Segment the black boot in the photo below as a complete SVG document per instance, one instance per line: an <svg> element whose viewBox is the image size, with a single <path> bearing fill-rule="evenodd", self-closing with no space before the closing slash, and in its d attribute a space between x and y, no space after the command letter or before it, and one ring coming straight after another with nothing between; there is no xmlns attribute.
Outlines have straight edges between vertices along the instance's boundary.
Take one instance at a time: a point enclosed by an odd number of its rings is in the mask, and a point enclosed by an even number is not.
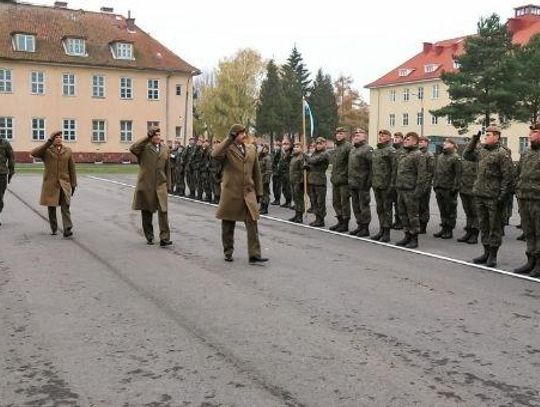
<svg viewBox="0 0 540 407"><path fill-rule="evenodd" d="M280 205L281 207L286 208L290 208L291 204L291 201L286 201L284 204Z"/></svg>
<svg viewBox="0 0 540 407"><path fill-rule="evenodd" d="M540 276L540 255L536 255L535 258L535 265L534 267L531 271L529 275L531 277L539 278Z"/></svg>
<svg viewBox="0 0 540 407"><path fill-rule="evenodd" d="M488 258L486 262L486 266L489 267L495 267L497 264L497 256L499 248L500 247L493 247L492 245L489 249Z"/></svg>
<svg viewBox="0 0 540 407"><path fill-rule="evenodd" d="M383 235L384 231L383 233L383 228L381 228L378 233L370 237L371 240L379 241Z"/></svg>
<svg viewBox="0 0 540 407"><path fill-rule="evenodd" d="M348 232L349 228L349 218L343 218L342 221L341 225L335 230L338 232L343 233Z"/></svg>
<svg viewBox="0 0 540 407"><path fill-rule="evenodd" d="M311 222L309 225L313 227L323 227L325 226L324 219L317 217L315 221Z"/></svg>
<svg viewBox="0 0 540 407"><path fill-rule="evenodd" d="M367 224L363 224L362 226L361 224L360 232L359 230L356 234L356 236L361 237L368 237L369 235L369 227Z"/></svg>
<svg viewBox="0 0 540 407"><path fill-rule="evenodd" d="M484 264L488 260L489 254L489 250L490 250L489 246L485 245L484 246L484 253L480 256L472 259L473 263L478 264Z"/></svg>
<svg viewBox="0 0 540 407"><path fill-rule="evenodd" d="M271 202L271 205L277 206L280 205L280 200L273 200L275 201Z"/></svg>
<svg viewBox="0 0 540 407"><path fill-rule="evenodd" d="M472 229L470 228L465 228L466 233L462 236L457 239L457 242L467 242L470 238L472 234Z"/></svg>
<svg viewBox="0 0 540 407"><path fill-rule="evenodd" d="M452 229L447 228L443 228L443 232L440 237L443 239L451 239L453 237L453 233Z"/></svg>
<svg viewBox="0 0 540 407"><path fill-rule="evenodd" d="M427 226L427 222L420 222L420 230L419 234L426 234Z"/></svg>
<svg viewBox="0 0 540 407"><path fill-rule="evenodd" d="M392 229L398 230L402 230L403 228L403 227L402 223L400 219L396 217L394 224L392 225Z"/></svg>
<svg viewBox="0 0 540 407"><path fill-rule="evenodd" d="M409 241L404 247L412 249L418 247L418 235L416 234L410 234L410 239Z"/></svg>
<svg viewBox="0 0 540 407"><path fill-rule="evenodd" d="M361 231L362 227L362 225L358 224L356 228L348 233L351 235L355 235Z"/></svg>
<svg viewBox="0 0 540 407"><path fill-rule="evenodd" d="M296 212L294 217L293 215L293 217L288 220L295 223L303 223L303 213L301 212Z"/></svg>
<svg viewBox="0 0 540 407"><path fill-rule="evenodd" d="M526 252L527 262L527 263L513 270L514 273L519 274L525 274L530 272L535 266L535 257L530 254L530 253Z"/></svg>
<svg viewBox="0 0 540 407"><path fill-rule="evenodd" d="M383 234L379 240L380 242L384 242L386 243L390 242L390 228L383 228Z"/></svg>
<svg viewBox="0 0 540 407"><path fill-rule="evenodd" d="M411 239L411 235L409 232L405 232L405 234L403 238L395 243L396 246L404 246L409 243Z"/></svg>
<svg viewBox="0 0 540 407"><path fill-rule="evenodd" d="M435 233L434 232L433 237L437 238L441 238L445 231L445 230L444 226L440 231Z"/></svg>
<svg viewBox="0 0 540 407"><path fill-rule="evenodd" d="M342 224L343 223L342 218L343 217L339 216L337 218L337 223L329 228L329 230L334 231L336 231Z"/></svg>
<svg viewBox="0 0 540 407"><path fill-rule="evenodd" d="M264 215L268 214L268 204L261 204L260 211L258 212L262 215Z"/></svg>
<svg viewBox="0 0 540 407"><path fill-rule="evenodd" d="M476 244L478 243L478 239L479 231L480 230L472 228L474 229L471 229L471 235L467 241L465 242L468 244Z"/></svg>

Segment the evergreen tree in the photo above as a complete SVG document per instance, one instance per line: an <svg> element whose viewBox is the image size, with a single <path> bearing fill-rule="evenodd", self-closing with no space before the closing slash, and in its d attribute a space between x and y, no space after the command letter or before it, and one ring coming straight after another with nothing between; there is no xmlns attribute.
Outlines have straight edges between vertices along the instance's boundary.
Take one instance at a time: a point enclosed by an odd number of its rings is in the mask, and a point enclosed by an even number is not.
<svg viewBox="0 0 540 407"><path fill-rule="evenodd" d="M290 65L287 64L282 66L281 75L281 80L283 96L283 119L284 129L292 139L296 134L300 134L302 130L302 115L303 109L302 94L302 86L296 73Z"/></svg>
<svg viewBox="0 0 540 407"><path fill-rule="evenodd" d="M514 64L516 91L518 99L515 115L516 120L527 123L536 123L540 121L540 35L536 35L525 45L518 50L515 57Z"/></svg>
<svg viewBox="0 0 540 407"><path fill-rule="evenodd" d="M287 60L287 64L296 74L301 85L302 91L302 95L305 96L309 93L310 89L311 80L309 79L311 75L304 63L301 53L297 49L295 44L290 55Z"/></svg>
<svg viewBox="0 0 540 407"><path fill-rule="evenodd" d="M259 102L257 106L256 115L256 128L259 133L270 135L270 144L273 149L274 137L282 131L284 127L283 116L283 101L282 86L280 81L278 69L273 60L270 60L267 65L267 70L266 77L263 81L261 86Z"/></svg>
<svg viewBox="0 0 540 407"><path fill-rule="evenodd" d="M315 137L320 136L327 138L330 138L333 134L337 125L337 108L336 97L334 93L334 89L330 75L324 75L322 69L319 69L316 76L309 99L310 106L314 117L315 127L314 133Z"/></svg>
<svg viewBox="0 0 540 407"><path fill-rule="evenodd" d="M447 106L430 112L438 117L449 116L452 120L453 125L463 133L467 131L468 125L478 121L487 126L493 121L494 116L498 115L501 122L514 116L516 104L516 96L513 78L512 66L509 62L513 48L511 35L506 26L500 22L500 17L494 14L489 17L480 19L478 26L477 35L469 37L465 44L465 52L456 59L460 67L458 72L444 73L441 80L447 85L451 102Z"/></svg>

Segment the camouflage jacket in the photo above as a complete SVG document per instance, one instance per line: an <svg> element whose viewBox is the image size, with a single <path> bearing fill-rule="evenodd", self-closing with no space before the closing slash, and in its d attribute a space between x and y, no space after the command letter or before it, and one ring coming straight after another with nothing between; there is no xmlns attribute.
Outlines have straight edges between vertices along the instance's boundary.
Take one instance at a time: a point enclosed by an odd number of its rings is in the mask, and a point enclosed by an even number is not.
<svg viewBox="0 0 540 407"><path fill-rule="evenodd" d="M263 154L265 155L260 154L259 157L259 162L263 184L269 184L271 180L272 175L273 163L272 157L268 154Z"/></svg>
<svg viewBox="0 0 540 407"><path fill-rule="evenodd" d="M432 152L431 152L426 148L421 148L420 150L426 161L427 177L427 185L429 188L432 184L435 168L435 158Z"/></svg>
<svg viewBox="0 0 540 407"><path fill-rule="evenodd" d="M278 167L282 152L281 148L280 150L274 150L274 151L271 156L272 164L272 173L275 175L279 174L278 173Z"/></svg>
<svg viewBox="0 0 540 407"><path fill-rule="evenodd" d="M351 145L348 141L344 140L343 141L335 143L335 150L332 156L332 170L330 179L332 184L337 186L344 185L348 185L348 163L349 153L351 149Z"/></svg>
<svg viewBox="0 0 540 407"><path fill-rule="evenodd" d="M516 188L516 195L518 199L533 200L540 200L540 145L532 146L532 147L524 153L521 156L519 164L519 173Z"/></svg>
<svg viewBox="0 0 540 407"><path fill-rule="evenodd" d="M292 157L292 151L290 150L286 151L284 149L280 155L280 159L278 165L278 173L282 178L289 179L289 168Z"/></svg>
<svg viewBox="0 0 540 407"><path fill-rule="evenodd" d="M473 195L473 189L474 183L476 179L478 168L478 162L474 161L470 161L463 159L461 161L461 176L460 180L459 189L460 193L467 195Z"/></svg>
<svg viewBox="0 0 540 407"><path fill-rule="evenodd" d="M308 184L313 185L327 185L327 179L326 172L329 166L330 158L328 152L324 151L315 151L312 155L306 157L306 163L308 167Z"/></svg>
<svg viewBox="0 0 540 407"><path fill-rule="evenodd" d="M299 184L304 182L304 153L298 153L300 154L293 155L291 160L289 170L289 177L291 185L294 184Z"/></svg>
<svg viewBox="0 0 540 407"><path fill-rule="evenodd" d="M0 174L12 174L15 172L14 167L14 153L10 143L4 139L0 139Z"/></svg>
<svg viewBox="0 0 540 407"><path fill-rule="evenodd" d="M388 189L392 186L396 163L396 151L390 143L383 144L379 143L372 154L372 187L375 189Z"/></svg>
<svg viewBox="0 0 540 407"><path fill-rule="evenodd" d="M372 180L372 155L373 149L366 141L358 146L354 145L349 152L348 165L348 184L351 189L369 190L371 188Z"/></svg>
<svg viewBox="0 0 540 407"><path fill-rule="evenodd" d="M398 159L396 172L395 187L399 190L413 190L415 194L419 198L427 189L428 182L427 167L427 161L420 151L417 147L412 147L414 148L405 149L405 151Z"/></svg>
<svg viewBox="0 0 540 407"><path fill-rule="evenodd" d="M442 189L458 191L461 177L461 169L462 169L460 156L454 151L443 151L443 152L437 156L434 173L433 182L433 187L437 189Z"/></svg>

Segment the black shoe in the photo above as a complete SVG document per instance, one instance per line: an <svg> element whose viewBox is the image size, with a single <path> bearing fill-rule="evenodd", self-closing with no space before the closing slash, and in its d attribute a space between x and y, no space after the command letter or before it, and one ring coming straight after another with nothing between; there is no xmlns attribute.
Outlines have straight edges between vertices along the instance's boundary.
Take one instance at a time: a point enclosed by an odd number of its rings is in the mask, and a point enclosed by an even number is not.
<svg viewBox="0 0 540 407"><path fill-rule="evenodd" d="M440 237L443 239L449 239L453 238L453 233L451 229L445 229L441 235Z"/></svg>
<svg viewBox="0 0 540 407"><path fill-rule="evenodd" d="M278 200L273 200L275 201L271 202L271 205L275 206L279 206L280 205L280 201Z"/></svg>
<svg viewBox="0 0 540 407"><path fill-rule="evenodd" d="M411 239L411 235L407 232L406 232L403 238L395 243L396 246L404 246L409 243Z"/></svg>
<svg viewBox="0 0 540 407"><path fill-rule="evenodd" d="M160 247L164 247L172 245L174 243L170 240L160 240Z"/></svg>
<svg viewBox="0 0 540 407"><path fill-rule="evenodd" d="M540 277L540 256L536 256L535 261L535 266L531 271L529 275L531 277L537 278Z"/></svg>
<svg viewBox="0 0 540 407"><path fill-rule="evenodd" d="M445 233L445 229L444 228L440 230L440 231L433 234L433 237L437 238L441 238L444 233Z"/></svg>
<svg viewBox="0 0 540 407"><path fill-rule="evenodd" d="M227 262L232 262L234 261L232 255L233 254L225 254L224 260Z"/></svg>
<svg viewBox="0 0 540 407"><path fill-rule="evenodd" d="M68 231L64 231L63 235L65 239L66 238L73 236L73 232L71 230L67 230Z"/></svg>
<svg viewBox="0 0 540 407"><path fill-rule="evenodd" d="M52 230L50 234L54 236L57 235L57 230Z"/></svg>
<svg viewBox="0 0 540 407"><path fill-rule="evenodd" d="M341 217L337 217L337 219L338 219L336 224L328 228L330 229L328 230L335 231L341 226L342 222L343 222Z"/></svg>
<svg viewBox="0 0 540 407"><path fill-rule="evenodd" d="M362 225L360 230L361 231L357 232L356 236L361 237L369 237L369 229L368 225Z"/></svg>
<svg viewBox="0 0 540 407"><path fill-rule="evenodd" d="M383 234L379 240L381 242L387 243L390 242L390 228L383 228Z"/></svg>
<svg viewBox="0 0 540 407"><path fill-rule="evenodd" d="M362 226L359 225L357 228L349 232L350 235L357 235L357 233L358 233L362 230Z"/></svg>
<svg viewBox="0 0 540 407"><path fill-rule="evenodd" d="M485 264L489 256L489 250L490 250L489 246L484 245L484 252L482 255L472 259L473 263L478 264Z"/></svg>
<svg viewBox="0 0 540 407"><path fill-rule="evenodd" d="M427 227L427 223L425 222L421 222L420 225L420 229L419 234L426 234Z"/></svg>
<svg viewBox="0 0 540 407"><path fill-rule="evenodd" d="M286 203L280 205L280 207L286 208L290 208L291 207L291 203L289 200L288 202L284 202Z"/></svg>
<svg viewBox="0 0 540 407"><path fill-rule="evenodd" d="M403 225L402 225L401 221L397 221L392 225L392 229L398 230L402 230L403 229Z"/></svg>
<svg viewBox="0 0 540 407"><path fill-rule="evenodd" d="M489 267L495 267L497 264L497 255L499 248L500 247L490 247L489 253L488 254L488 258L486 261L486 266Z"/></svg>
<svg viewBox="0 0 540 407"><path fill-rule="evenodd" d="M309 225L313 227L324 227L325 225L324 221L320 219L316 219L316 220L310 223Z"/></svg>
<svg viewBox="0 0 540 407"><path fill-rule="evenodd" d="M309 207L311 208L307 209L307 213L314 213L313 208Z"/></svg>
<svg viewBox="0 0 540 407"><path fill-rule="evenodd" d="M521 241L525 241L525 235L526 234L522 233L516 238L516 240Z"/></svg>
<svg viewBox="0 0 540 407"><path fill-rule="evenodd" d="M253 256L249 257L249 262L250 264L263 263L268 261L269 260L268 258L264 258L260 256Z"/></svg>
<svg viewBox="0 0 540 407"><path fill-rule="evenodd" d="M513 270L514 273L519 274L525 274L530 272L534 268L535 264L535 258L530 253L526 253L527 261L527 263Z"/></svg>
<svg viewBox="0 0 540 407"><path fill-rule="evenodd" d="M472 229L471 231L471 235L467 241L465 242L468 244L476 244L478 243L478 239L479 231L476 229Z"/></svg>
<svg viewBox="0 0 540 407"><path fill-rule="evenodd" d="M457 242L466 242L470 239L472 234L472 230L468 228L467 227L466 231L465 235L464 235L457 239Z"/></svg>
<svg viewBox="0 0 540 407"><path fill-rule="evenodd" d="M147 245L154 245L153 239L147 239Z"/></svg>
<svg viewBox="0 0 540 407"><path fill-rule="evenodd" d="M262 208L259 210L259 214L262 215L267 215L268 213L268 212L267 208Z"/></svg>

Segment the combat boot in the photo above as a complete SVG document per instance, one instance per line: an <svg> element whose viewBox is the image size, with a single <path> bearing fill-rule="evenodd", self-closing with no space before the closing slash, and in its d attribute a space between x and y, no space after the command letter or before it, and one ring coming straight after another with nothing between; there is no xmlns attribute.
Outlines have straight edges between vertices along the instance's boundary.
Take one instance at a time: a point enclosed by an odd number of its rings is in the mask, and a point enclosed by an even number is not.
<svg viewBox="0 0 540 407"><path fill-rule="evenodd" d="M485 245L484 246L484 253L480 256L472 259L473 263L478 264L484 264L488 260L489 254L489 250L490 250L489 246Z"/></svg>
<svg viewBox="0 0 540 407"><path fill-rule="evenodd" d="M489 267L495 267L497 264L497 256L499 248L500 247L493 247L493 246L489 248L488 258L486 262L486 266Z"/></svg>
<svg viewBox="0 0 540 407"><path fill-rule="evenodd" d="M442 236L445 232L445 228L444 227L440 229L439 232L434 233L433 236L433 237L437 238L441 238Z"/></svg>
<svg viewBox="0 0 540 407"><path fill-rule="evenodd" d="M280 207L286 208L290 208L291 204L291 201L286 201L285 203L280 205Z"/></svg>
<svg viewBox="0 0 540 407"><path fill-rule="evenodd" d="M348 233L351 235L355 235L361 231L362 229L362 225L358 224L356 228Z"/></svg>
<svg viewBox="0 0 540 407"><path fill-rule="evenodd" d="M477 244L478 242L478 240L479 230L474 228L472 229L471 230L471 235L467 241L465 242L468 244Z"/></svg>
<svg viewBox="0 0 540 407"><path fill-rule="evenodd" d="M268 204L261 204L260 211L259 209L259 214L263 215L267 215L268 213Z"/></svg>
<svg viewBox="0 0 540 407"><path fill-rule="evenodd" d="M450 239L454 236L453 235L452 229L447 228L443 228L443 232L440 237L443 239Z"/></svg>
<svg viewBox="0 0 540 407"><path fill-rule="evenodd" d="M271 205L275 206L279 206L280 204L280 200L276 200L278 199L274 200L275 201L271 202Z"/></svg>
<svg viewBox="0 0 540 407"><path fill-rule="evenodd" d="M348 232L349 228L349 218L342 218L342 222L340 226L336 229L336 232L345 233L343 232Z"/></svg>
<svg viewBox="0 0 540 407"><path fill-rule="evenodd" d="M383 234L379 240L381 242L387 243L390 242L390 228L383 228Z"/></svg>
<svg viewBox="0 0 540 407"><path fill-rule="evenodd" d="M317 217L315 221L311 222L309 225L313 227L324 227L325 225L323 218Z"/></svg>
<svg viewBox="0 0 540 407"><path fill-rule="evenodd" d="M403 238L395 243L396 246L404 246L410 242L412 236L411 235L409 232L405 232L405 234Z"/></svg>
<svg viewBox="0 0 540 407"><path fill-rule="evenodd" d="M337 223L329 228L329 230L334 231L335 231L341 226L343 221L341 216L338 216L337 219Z"/></svg>
<svg viewBox="0 0 540 407"><path fill-rule="evenodd" d="M513 270L514 273L519 274L525 274L530 272L535 266L536 258L526 251L527 263Z"/></svg>
<svg viewBox="0 0 540 407"><path fill-rule="evenodd" d="M404 247L412 249L418 247L418 235L416 234L410 234L410 238L409 242L404 245Z"/></svg>
<svg viewBox="0 0 540 407"><path fill-rule="evenodd" d="M379 241L382 237L384 232L383 233L383 228L381 228L378 233L370 237L371 240Z"/></svg>
<svg viewBox="0 0 540 407"><path fill-rule="evenodd" d="M420 222L420 230L419 234L426 234L427 228L427 222Z"/></svg>
<svg viewBox="0 0 540 407"><path fill-rule="evenodd" d="M531 277L540 278L540 255L536 255L535 258L535 265L533 269L531 271L529 275Z"/></svg>
<svg viewBox="0 0 540 407"><path fill-rule="evenodd" d="M462 236L457 239L457 242L467 242L471 237L472 233L472 229L470 228L465 228L466 233Z"/></svg>
<svg viewBox="0 0 540 407"><path fill-rule="evenodd" d="M356 234L356 236L361 237L368 237L369 235L369 227L367 224L363 224L360 229Z"/></svg>
<svg viewBox="0 0 540 407"><path fill-rule="evenodd" d="M301 223L303 222L302 217L302 212L296 212L294 216L288 220L291 222L297 223Z"/></svg>
<svg viewBox="0 0 540 407"><path fill-rule="evenodd" d="M403 226L400 219L398 218L397 217L393 225L392 226L393 229L398 230L402 230L403 228Z"/></svg>

